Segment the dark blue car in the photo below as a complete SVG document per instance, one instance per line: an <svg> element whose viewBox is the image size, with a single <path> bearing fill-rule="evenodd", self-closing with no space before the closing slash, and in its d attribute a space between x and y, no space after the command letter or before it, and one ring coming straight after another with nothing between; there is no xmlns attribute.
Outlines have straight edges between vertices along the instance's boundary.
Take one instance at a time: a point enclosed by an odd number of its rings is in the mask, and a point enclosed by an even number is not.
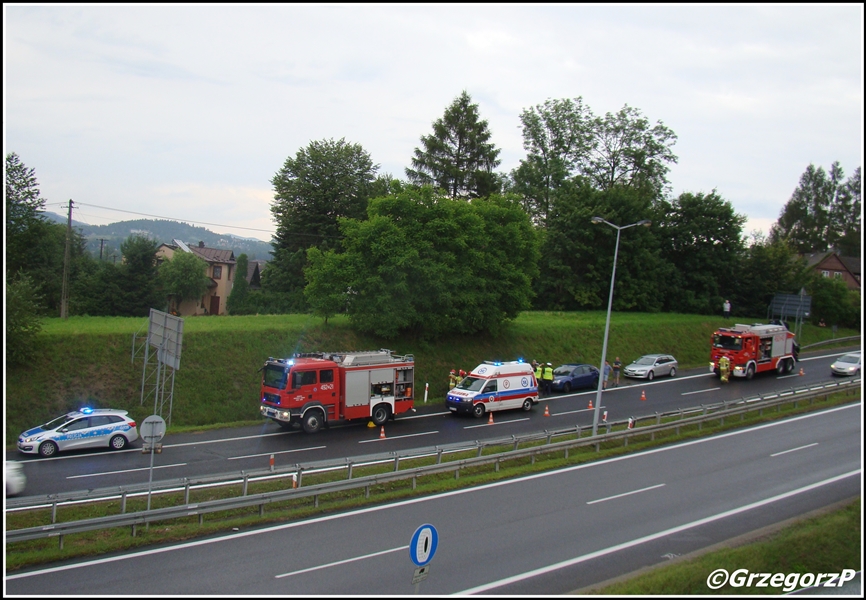
<svg viewBox="0 0 866 600"><path fill-rule="evenodd" d="M597 367L587 364L566 364L558 367L554 370L554 376L552 387L553 391L568 393L574 389L587 388L597 388L599 376L599 372Z"/></svg>

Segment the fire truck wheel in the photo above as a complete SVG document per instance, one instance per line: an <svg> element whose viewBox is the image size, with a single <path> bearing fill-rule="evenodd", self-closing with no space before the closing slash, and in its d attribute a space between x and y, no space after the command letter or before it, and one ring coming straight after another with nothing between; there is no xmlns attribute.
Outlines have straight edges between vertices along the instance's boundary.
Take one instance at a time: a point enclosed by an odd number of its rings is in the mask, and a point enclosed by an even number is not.
<svg viewBox="0 0 866 600"><path fill-rule="evenodd" d="M322 412L318 408L307 412L303 418L303 427L305 432L310 433L315 433L322 427L324 420Z"/></svg>
<svg viewBox="0 0 866 600"><path fill-rule="evenodd" d="M777 374L781 375L784 373L786 365L786 359L782 359L778 361L776 371L777 369Z"/></svg>
<svg viewBox="0 0 866 600"><path fill-rule="evenodd" d="M381 404L374 407L371 416L372 421L376 426L380 426L384 425L387 420L389 416L389 410L388 406L384 404Z"/></svg>
<svg viewBox="0 0 866 600"><path fill-rule="evenodd" d="M750 364L747 369L746 372L746 378L747 380L751 380L754 376L755 372L755 368L754 365Z"/></svg>
<svg viewBox="0 0 866 600"><path fill-rule="evenodd" d="M529 411L532 409L533 405L532 401L530 398L526 398L523 403L521 408L525 411Z"/></svg>
<svg viewBox="0 0 866 600"><path fill-rule="evenodd" d="M484 416L485 410L484 404L479 402L473 406L473 417L480 418Z"/></svg>
<svg viewBox="0 0 866 600"><path fill-rule="evenodd" d="M789 358L785 360L786 366L786 372L789 373L793 372L795 367L794 360L793 358Z"/></svg>

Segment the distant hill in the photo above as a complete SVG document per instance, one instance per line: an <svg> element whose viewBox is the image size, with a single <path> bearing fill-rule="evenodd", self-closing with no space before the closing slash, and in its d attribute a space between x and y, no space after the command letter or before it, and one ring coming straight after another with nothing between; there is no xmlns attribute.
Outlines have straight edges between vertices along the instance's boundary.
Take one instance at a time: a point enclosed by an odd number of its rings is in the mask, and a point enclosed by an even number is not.
<svg viewBox="0 0 866 600"><path fill-rule="evenodd" d="M72 226L88 239L87 250L98 258L101 250L104 259L118 259L120 255L119 246L131 235L140 235L164 243L171 243L174 238L191 245L197 245L200 240L208 247L232 250L236 257L245 252L250 260L271 260L272 244L257 239L213 232L205 228L171 220L149 219L139 219L103 225L90 225L73 219ZM42 214L48 221L66 224L67 217L46 211Z"/></svg>

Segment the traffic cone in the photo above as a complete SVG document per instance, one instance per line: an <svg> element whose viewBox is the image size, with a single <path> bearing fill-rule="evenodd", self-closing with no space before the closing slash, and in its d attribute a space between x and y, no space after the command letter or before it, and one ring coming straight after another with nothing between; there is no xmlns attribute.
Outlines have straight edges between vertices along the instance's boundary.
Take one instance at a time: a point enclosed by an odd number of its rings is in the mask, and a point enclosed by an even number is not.
<svg viewBox="0 0 866 600"><path fill-rule="evenodd" d="M297 474L292 474L292 487L293 489L297 488Z"/></svg>
<svg viewBox="0 0 866 600"><path fill-rule="evenodd" d="M588 405L588 409L592 409L594 408L593 405L592 400L591 398Z"/></svg>
<svg viewBox="0 0 866 600"><path fill-rule="evenodd" d="M646 398L645 391L642 390L640 400L642 401L646 401Z"/></svg>
<svg viewBox="0 0 866 600"><path fill-rule="evenodd" d="M489 412L488 425L490 425L494 424L493 416L493 412Z"/></svg>
<svg viewBox="0 0 866 600"><path fill-rule="evenodd" d="M544 415L542 416L548 417L550 416L549 409L549 407L546 403L545 408Z"/></svg>
<svg viewBox="0 0 866 600"><path fill-rule="evenodd" d="M634 419L633 417L629 417L628 426L627 428L629 429L633 429L634 425Z"/></svg>
<svg viewBox="0 0 866 600"><path fill-rule="evenodd" d="M803 376L805 374L803 369L801 366L799 373L800 376Z"/></svg>
<svg viewBox="0 0 866 600"><path fill-rule="evenodd" d="M382 425L380 431L379 439L386 439L384 428L384 425Z"/></svg>

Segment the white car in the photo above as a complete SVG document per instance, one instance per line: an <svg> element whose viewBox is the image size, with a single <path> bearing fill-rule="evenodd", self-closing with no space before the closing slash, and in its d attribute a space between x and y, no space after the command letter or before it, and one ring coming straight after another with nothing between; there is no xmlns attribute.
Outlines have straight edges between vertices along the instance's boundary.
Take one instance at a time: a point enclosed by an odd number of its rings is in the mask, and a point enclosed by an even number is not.
<svg viewBox="0 0 866 600"><path fill-rule="evenodd" d="M623 373L624 376L634 378L643 378L651 381L657 376L668 375L673 378L676 374L678 363L676 359L671 355L667 354L650 354L641 357L624 368Z"/></svg>
<svg viewBox="0 0 866 600"><path fill-rule="evenodd" d="M858 374L860 372L861 364L861 351L844 354L831 364L830 368L833 375L840 375L849 376Z"/></svg>
<svg viewBox="0 0 866 600"><path fill-rule="evenodd" d="M14 496L23 492L26 482L26 480L21 463L7 460L5 463L4 476L6 491L6 496Z"/></svg>
<svg viewBox="0 0 866 600"><path fill-rule="evenodd" d="M88 448L103 447L120 450L139 438L135 421L128 417L128 411L112 409L98 409L84 408L79 411L69 413L40 426L26 431L19 436L17 445L19 452L27 454L38 454L43 457L53 456L59 451Z"/></svg>

